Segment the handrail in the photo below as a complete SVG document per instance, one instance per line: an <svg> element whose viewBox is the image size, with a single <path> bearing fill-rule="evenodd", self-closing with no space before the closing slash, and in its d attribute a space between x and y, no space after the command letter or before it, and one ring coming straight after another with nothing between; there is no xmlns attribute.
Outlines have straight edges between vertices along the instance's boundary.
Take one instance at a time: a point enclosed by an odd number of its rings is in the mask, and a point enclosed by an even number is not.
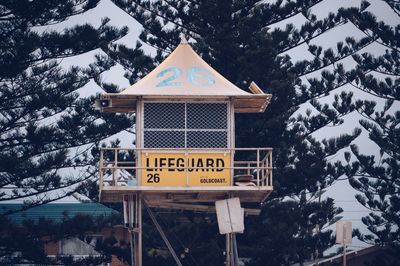
<svg viewBox="0 0 400 266"><path fill-rule="evenodd" d="M100 154L99 169L100 189L106 186L124 186L131 185L142 186L141 173L147 171L159 171L166 170L163 172L171 171L184 172L186 176L185 186L189 186L189 173L201 171L206 172L216 172L227 171L223 173L228 179L229 186L241 186L246 185L260 188L272 186L272 148L172 148L101 148ZM156 152L167 154L172 153L182 154L184 164L171 166L144 166L139 163L143 154L153 154ZM212 153L217 154L224 153L224 156L229 156L230 165L216 166L190 165L189 159L192 154L200 154L205 156ZM239 160L235 161L234 157L242 153L254 156L241 156Z"/></svg>
<svg viewBox="0 0 400 266"><path fill-rule="evenodd" d="M106 148L101 148L101 150L136 150L140 151L141 150L164 151L166 150L171 151L180 150L184 151L189 150L195 150L199 151L203 150L218 151L228 150L241 151L254 151L258 150L263 151L271 151L274 149L272 148L122 148L116 147L118 148L112 147L104 147Z"/></svg>

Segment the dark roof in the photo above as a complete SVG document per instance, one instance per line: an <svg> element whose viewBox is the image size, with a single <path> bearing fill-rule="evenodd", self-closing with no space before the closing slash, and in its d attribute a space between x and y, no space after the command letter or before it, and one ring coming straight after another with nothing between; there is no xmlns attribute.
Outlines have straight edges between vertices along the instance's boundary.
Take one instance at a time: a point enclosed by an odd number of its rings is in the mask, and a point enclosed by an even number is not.
<svg viewBox="0 0 400 266"><path fill-rule="evenodd" d="M101 216L105 216L110 215L118 212L101 204L92 202L90 203L56 203L46 204L35 207L22 211L8 215L8 217L18 224L25 220L31 220L36 221L40 218L44 218L49 219L55 221L61 221L65 215L72 217L79 214L82 215ZM6 204L0 204L0 213L6 212L9 210L17 210L23 208L23 204L17 203L8 203Z"/></svg>
<svg viewBox="0 0 400 266"><path fill-rule="evenodd" d="M349 265L349 262L358 258L365 257L365 261L368 261L367 255L375 255L385 250L385 248L384 247L376 246L372 246L368 247L356 250L348 251L346 253L346 258ZM303 265L311 266L324 265L332 265L332 263L338 263L340 264L343 260L343 253L341 253L334 256L327 258L322 258L311 262L307 262Z"/></svg>

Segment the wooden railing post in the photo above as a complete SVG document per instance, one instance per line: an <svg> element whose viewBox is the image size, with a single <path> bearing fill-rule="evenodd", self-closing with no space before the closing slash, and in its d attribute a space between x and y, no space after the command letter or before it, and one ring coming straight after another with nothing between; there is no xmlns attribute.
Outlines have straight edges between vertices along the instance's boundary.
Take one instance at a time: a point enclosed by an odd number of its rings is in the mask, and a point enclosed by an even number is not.
<svg viewBox="0 0 400 266"><path fill-rule="evenodd" d="M185 149L185 160L186 158L185 163L186 161L185 166L186 181L186 185L188 188L189 184L189 170L188 172L189 164L189 156L188 151L189 150Z"/></svg>
<svg viewBox="0 0 400 266"><path fill-rule="evenodd" d="M270 166L269 173L269 184L267 185L271 186L273 185L272 176L272 167L273 169L272 160L272 150L270 150L269 153L269 168Z"/></svg>
<svg viewBox="0 0 400 266"><path fill-rule="evenodd" d="M262 159L261 171L262 175L261 180L262 178L262 184L260 185L265 186L266 186L267 181L266 178L267 180L266 171L266 162L265 158L266 160L265 156L263 160Z"/></svg>
<svg viewBox="0 0 400 266"><path fill-rule="evenodd" d="M133 153L135 157L135 169L134 169L136 177L135 175L135 177L137 182L136 183L138 186L141 185L141 174L142 176L141 162L143 154L143 152L141 150L135 149L134 148Z"/></svg>
<svg viewBox="0 0 400 266"><path fill-rule="evenodd" d="M259 149L257 149L257 187L261 186L260 185L259 183L260 177L260 172L259 174L260 166L260 156Z"/></svg>
<svg viewBox="0 0 400 266"><path fill-rule="evenodd" d="M112 171L113 183L114 186L118 185L117 184L117 178L116 174L117 168L117 162L118 150L116 149L114 149L114 163Z"/></svg>
<svg viewBox="0 0 400 266"><path fill-rule="evenodd" d="M103 162L104 151L102 148L100 151L99 171L99 177L100 181L99 179L100 190L102 189L104 185L103 182L103 165L104 167Z"/></svg>

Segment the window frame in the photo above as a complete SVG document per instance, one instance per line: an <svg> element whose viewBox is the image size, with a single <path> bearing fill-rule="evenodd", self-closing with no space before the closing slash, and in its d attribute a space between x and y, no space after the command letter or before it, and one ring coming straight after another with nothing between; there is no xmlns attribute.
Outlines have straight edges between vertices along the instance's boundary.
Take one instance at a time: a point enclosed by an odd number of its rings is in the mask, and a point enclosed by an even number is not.
<svg viewBox="0 0 400 266"><path fill-rule="evenodd" d="M141 145L140 146L144 149L158 149L145 147L144 142L145 131L177 131L184 132L184 148L171 147L173 148L159 148L162 149L178 150L181 149L199 149L197 150L206 149L228 149L232 147L232 123L231 102L227 100L208 100L210 101L198 100L150 100L141 100L140 107L141 111L139 115L141 121L139 131L142 132L139 137ZM184 128L180 129L166 128L161 129L159 128L145 128L144 125L145 121L144 116L145 111L144 107L145 103L167 103L169 104L180 103L184 104L184 108L185 112L184 117ZM187 106L192 103L197 104L225 104L226 108L226 129L188 129L188 117ZM199 132L197 131L210 132L226 132L226 147L213 148L204 148L194 147L192 148L188 147L188 132Z"/></svg>

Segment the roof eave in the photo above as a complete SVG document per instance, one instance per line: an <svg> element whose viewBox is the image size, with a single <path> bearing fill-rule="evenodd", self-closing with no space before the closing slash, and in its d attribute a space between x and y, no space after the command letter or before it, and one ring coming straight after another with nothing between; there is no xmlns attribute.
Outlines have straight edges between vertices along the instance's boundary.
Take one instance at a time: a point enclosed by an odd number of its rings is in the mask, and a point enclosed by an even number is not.
<svg viewBox="0 0 400 266"><path fill-rule="evenodd" d="M134 95L114 93L108 93L106 94L102 94L100 98L96 103L96 107L103 112L110 113L117 113L136 112L136 107L138 99L149 100L195 100L200 101L205 99L212 100L227 100L232 99L234 103L234 108L236 113L263 113L270 102L272 97L272 94L259 94L237 95ZM110 101L107 106L102 106L100 102L106 100Z"/></svg>

